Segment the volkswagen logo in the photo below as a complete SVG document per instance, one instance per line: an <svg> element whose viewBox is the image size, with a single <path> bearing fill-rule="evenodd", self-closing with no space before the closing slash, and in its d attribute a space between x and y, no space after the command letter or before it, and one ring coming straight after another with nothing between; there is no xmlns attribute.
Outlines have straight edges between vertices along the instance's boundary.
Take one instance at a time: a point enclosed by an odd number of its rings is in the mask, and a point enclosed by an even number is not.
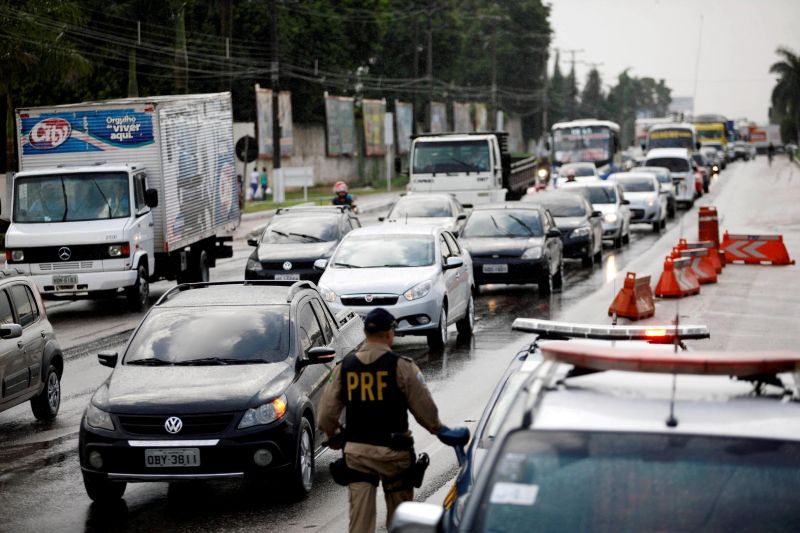
<svg viewBox="0 0 800 533"><path fill-rule="evenodd" d="M58 251L58 256L62 261L66 261L70 259L71 257L71 250L67 247L61 247Z"/></svg>
<svg viewBox="0 0 800 533"><path fill-rule="evenodd" d="M292 269L292 263L288 261L287 261L282 264L283 269L287 271Z"/></svg>
<svg viewBox="0 0 800 533"><path fill-rule="evenodd" d="M371 303L372 302L374 298L373 295L369 294L365 296L365 300L367 303Z"/></svg>
<svg viewBox="0 0 800 533"><path fill-rule="evenodd" d="M182 420L179 418L174 416L168 418L165 423L164 426L167 432L172 434L176 434L180 432L183 426Z"/></svg>

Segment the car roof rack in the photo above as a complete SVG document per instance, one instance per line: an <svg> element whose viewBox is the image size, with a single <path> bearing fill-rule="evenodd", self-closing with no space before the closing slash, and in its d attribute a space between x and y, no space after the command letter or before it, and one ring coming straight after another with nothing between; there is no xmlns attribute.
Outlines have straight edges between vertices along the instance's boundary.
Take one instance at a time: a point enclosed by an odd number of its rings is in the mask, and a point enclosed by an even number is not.
<svg viewBox="0 0 800 533"><path fill-rule="evenodd" d="M325 205L323 206L317 205L311 206L299 206L280 208L276 210L276 215L284 214L301 211L338 211L343 213L347 211L352 211L352 207L349 205Z"/></svg>
<svg viewBox="0 0 800 533"><path fill-rule="evenodd" d="M156 302L153 306L158 306L166 302L173 296L183 291L199 289L215 286L280 286L289 287L286 302L290 303L294 297L300 290L309 289L316 290L316 286L313 282L305 280L298 281L282 280L240 280L238 281L198 282L190 283L180 283L173 287L163 294Z"/></svg>

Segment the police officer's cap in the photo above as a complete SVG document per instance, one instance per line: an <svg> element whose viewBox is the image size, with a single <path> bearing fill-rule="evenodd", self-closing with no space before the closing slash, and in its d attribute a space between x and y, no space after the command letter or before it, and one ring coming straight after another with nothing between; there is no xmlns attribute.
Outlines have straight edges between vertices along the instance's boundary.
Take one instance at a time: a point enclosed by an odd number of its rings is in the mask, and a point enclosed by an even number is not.
<svg viewBox="0 0 800 533"><path fill-rule="evenodd" d="M378 333L388 331L395 328L397 324L394 316L386 310L382 308L375 308L368 313L364 321L364 330L368 333Z"/></svg>

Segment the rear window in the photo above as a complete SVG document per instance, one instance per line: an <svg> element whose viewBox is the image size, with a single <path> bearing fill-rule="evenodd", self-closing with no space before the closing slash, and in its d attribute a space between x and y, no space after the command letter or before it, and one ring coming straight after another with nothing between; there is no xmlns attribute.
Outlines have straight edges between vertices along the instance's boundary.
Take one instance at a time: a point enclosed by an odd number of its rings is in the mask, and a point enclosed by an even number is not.
<svg viewBox="0 0 800 533"><path fill-rule="evenodd" d="M586 193L591 204L615 204L617 200L617 195L615 189L612 187L586 187Z"/></svg>
<svg viewBox="0 0 800 533"><path fill-rule="evenodd" d="M796 498L800 487L800 443L761 439L604 432L519 431L508 436L482 498L474 531L796 531L800 513Z"/></svg>
<svg viewBox="0 0 800 533"><path fill-rule="evenodd" d="M656 190L655 184L653 180L649 178L623 178L618 180L618 182L622 187L625 192L651 192Z"/></svg>
<svg viewBox="0 0 800 533"><path fill-rule="evenodd" d="M553 217L579 217L587 215L585 206L579 196L571 197L553 197L546 195L534 195L528 199L526 196L526 201L531 201L541 205L548 209Z"/></svg>
<svg viewBox="0 0 800 533"><path fill-rule="evenodd" d="M648 159L645 163L649 166L655 166L666 167L670 172L677 173L689 172L690 168L688 161L682 158L675 158L666 157L662 158L658 158Z"/></svg>

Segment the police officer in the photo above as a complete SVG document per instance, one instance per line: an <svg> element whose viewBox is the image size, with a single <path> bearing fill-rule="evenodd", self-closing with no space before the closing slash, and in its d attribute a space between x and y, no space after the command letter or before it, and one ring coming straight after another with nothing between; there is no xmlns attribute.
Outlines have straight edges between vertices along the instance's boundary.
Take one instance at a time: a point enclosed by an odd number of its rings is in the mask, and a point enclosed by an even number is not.
<svg viewBox="0 0 800 533"><path fill-rule="evenodd" d="M413 361L391 351L396 322L391 313L380 307L369 312L365 319L366 341L356 353L347 356L335 367L320 404L319 427L331 440L344 435L344 457L347 468L357 473L356 480L349 483L349 532L376 531L376 494L378 478L382 482L387 508L387 528L399 503L413 499L413 485L409 484L405 475L414 465L413 444L408 423L408 410L420 424L433 435L449 430L439 420L437 407L427 387L421 372ZM345 410L345 428L340 423L342 410Z"/></svg>

